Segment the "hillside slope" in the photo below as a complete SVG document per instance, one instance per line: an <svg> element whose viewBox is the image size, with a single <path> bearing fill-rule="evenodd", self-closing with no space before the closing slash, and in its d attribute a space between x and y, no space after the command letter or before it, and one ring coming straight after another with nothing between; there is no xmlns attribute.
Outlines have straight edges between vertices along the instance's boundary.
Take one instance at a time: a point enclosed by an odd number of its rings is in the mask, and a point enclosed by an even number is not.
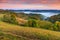
<svg viewBox="0 0 60 40"><path fill-rule="evenodd" d="M5 32L0 31L0 40L24 40L23 37L20 37L16 35Z"/></svg>
<svg viewBox="0 0 60 40"><path fill-rule="evenodd" d="M10 24L3 22L0 21L0 40L2 35L3 38L1 39L5 40L60 40L60 32L58 32L47 30L37 28L25 27L21 27L16 25ZM7 39L4 39L5 38ZM9 38L10 38L11 39L9 39Z"/></svg>

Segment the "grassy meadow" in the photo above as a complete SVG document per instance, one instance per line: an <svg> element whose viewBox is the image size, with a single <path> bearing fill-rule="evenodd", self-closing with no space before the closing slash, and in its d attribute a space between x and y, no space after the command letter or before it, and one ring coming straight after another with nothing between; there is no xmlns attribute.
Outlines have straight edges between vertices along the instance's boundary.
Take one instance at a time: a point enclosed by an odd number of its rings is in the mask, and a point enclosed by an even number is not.
<svg viewBox="0 0 60 40"><path fill-rule="evenodd" d="M16 25L11 24L3 22L0 21L0 36L1 34L0 38L3 37L2 40L6 40L4 39L9 40L60 40L60 32L52 31L43 29L37 28L27 27L23 27Z"/></svg>

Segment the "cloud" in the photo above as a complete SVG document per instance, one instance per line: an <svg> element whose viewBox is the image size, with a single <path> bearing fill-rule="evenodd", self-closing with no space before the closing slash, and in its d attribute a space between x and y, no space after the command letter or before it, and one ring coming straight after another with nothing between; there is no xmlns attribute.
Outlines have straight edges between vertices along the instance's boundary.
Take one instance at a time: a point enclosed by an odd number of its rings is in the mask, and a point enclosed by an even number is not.
<svg viewBox="0 0 60 40"><path fill-rule="evenodd" d="M0 0L0 3L9 3L16 4L14 3L21 4L60 4L60 0Z"/></svg>
<svg viewBox="0 0 60 40"><path fill-rule="evenodd" d="M38 5L34 4L36 5L32 4L6 4L2 3L4 4L0 4L0 9L47 9L45 10L50 9L56 9L60 10L60 6L52 5Z"/></svg>
<svg viewBox="0 0 60 40"><path fill-rule="evenodd" d="M5 8L10 9L59 9L60 11L60 0L0 0L0 10L2 8L7 9Z"/></svg>

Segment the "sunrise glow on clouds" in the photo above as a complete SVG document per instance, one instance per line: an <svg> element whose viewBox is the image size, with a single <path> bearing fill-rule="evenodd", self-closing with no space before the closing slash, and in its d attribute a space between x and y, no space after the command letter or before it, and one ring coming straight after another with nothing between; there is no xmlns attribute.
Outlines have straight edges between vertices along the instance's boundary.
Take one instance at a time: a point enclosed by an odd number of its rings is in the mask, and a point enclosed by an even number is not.
<svg viewBox="0 0 60 40"><path fill-rule="evenodd" d="M60 10L60 0L0 0L0 9L55 9Z"/></svg>

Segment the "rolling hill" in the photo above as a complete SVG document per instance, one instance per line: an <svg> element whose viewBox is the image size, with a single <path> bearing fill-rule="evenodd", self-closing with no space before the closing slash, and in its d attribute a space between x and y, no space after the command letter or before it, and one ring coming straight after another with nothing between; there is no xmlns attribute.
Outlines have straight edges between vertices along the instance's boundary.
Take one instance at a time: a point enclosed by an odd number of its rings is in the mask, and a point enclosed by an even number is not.
<svg viewBox="0 0 60 40"><path fill-rule="evenodd" d="M37 28L28 27L24 27L20 26L7 23L0 21L0 39L5 40L60 40L60 32L57 32L48 30Z"/></svg>
<svg viewBox="0 0 60 40"><path fill-rule="evenodd" d="M0 36L0 40L60 40L60 32L48 30L43 29L39 28L27 27L17 25L13 24L11 24L4 22L0 20ZM0 14L1 15L0 18L0 19L4 16L2 15L4 14ZM18 18L20 20L24 20L19 18Z"/></svg>

